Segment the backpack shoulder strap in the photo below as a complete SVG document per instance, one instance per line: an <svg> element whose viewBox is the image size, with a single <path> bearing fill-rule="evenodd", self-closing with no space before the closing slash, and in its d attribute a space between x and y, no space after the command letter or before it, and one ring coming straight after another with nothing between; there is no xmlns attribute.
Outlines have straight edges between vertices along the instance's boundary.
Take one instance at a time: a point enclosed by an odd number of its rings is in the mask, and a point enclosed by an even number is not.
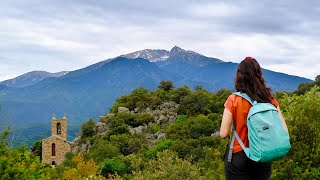
<svg viewBox="0 0 320 180"><path fill-rule="evenodd" d="M233 122L232 123L232 129L233 131L231 140L229 148L228 156L227 161L230 162L231 162L232 157L233 147L235 139L237 139L237 140L241 147L244 151L247 156L249 157L249 155L248 148L246 148L243 142L239 136L239 134L237 132ZM236 92L234 93L232 94L234 94L241 97L245 99L251 104L253 105L256 104L256 101L251 102L253 101L251 99L246 93Z"/></svg>
<svg viewBox="0 0 320 180"><path fill-rule="evenodd" d="M243 98L247 100L250 104L254 105L255 103L255 101L252 101L250 97L245 93L238 92L234 92L236 93L232 93Z"/></svg>
<svg viewBox="0 0 320 180"><path fill-rule="evenodd" d="M234 125L232 121L232 126L233 132L230 145L229 144L229 149L227 161L230 162L231 162L233 149L234 143L236 138L241 147L247 155L248 152L247 151L248 148L246 148L243 142L239 136L239 135L236 130Z"/></svg>

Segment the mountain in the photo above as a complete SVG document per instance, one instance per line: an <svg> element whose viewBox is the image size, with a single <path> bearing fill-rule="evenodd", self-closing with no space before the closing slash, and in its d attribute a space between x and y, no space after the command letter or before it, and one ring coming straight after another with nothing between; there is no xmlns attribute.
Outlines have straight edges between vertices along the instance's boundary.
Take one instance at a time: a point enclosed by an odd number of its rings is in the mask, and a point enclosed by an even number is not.
<svg viewBox="0 0 320 180"><path fill-rule="evenodd" d="M168 63L172 63L176 61L194 65L200 66L204 66L210 64L220 62L224 62L220 60L215 58L210 58L202 55L193 51L187 50L185 50L179 47L175 46L170 51L164 50L155 50L147 49L130 53L125 55L121 55L121 57L123 57L131 59L141 58L149 60L151 62L157 62L159 66L163 65L167 65Z"/></svg>
<svg viewBox="0 0 320 180"><path fill-rule="evenodd" d="M166 60L169 56L169 51L163 50L156 50L146 49L144 50L138 51L124 55L121 55L121 57L123 57L131 59L141 58L149 60L151 62L155 62L162 61Z"/></svg>
<svg viewBox="0 0 320 180"><path fill-rule="evenodd" d="M33 85L41 81L50 77L59 77L63 76L68 73L68 71L64 71L55 73L52 73L44 71L33 71L19 76L15 78L7 80L0 82L0 85L3 85L11 87L24 87Z"/></svg>
<svg viewBox="0 0 320 180"><path fill-rule="evenodd" d="M0 119L10 119L9 124L14 127L16 143L31 142L41 137L45 136L44 127L50 127L51 117L54 112L58 117L66 114L68 121L68 126L73 127L69 133L70 141L75 135L75 129L82 123L92 117L97 121L98 117L108 112L116 98L129 93L135 89L141 86L152 90L156 89L161 80L172 80L176 88L185 85L192 87L200 85L211 91L215 91L221 88L233 89L233 84L235 72L237 67L237 63L225 62L216 58L207 57L192 51L184 50L178 47L173 47L170 51L162 50L144 50L105 60L87 67L74 71L69 72L61 76L55 76L47 77L38 82L28 86L12 87L5 86L0 84L0 94L2 113L0 113ZM292 91L302 82L308 82L312 81L308 79L267 70L263 70L268 84L275 91L281 90ZM150 60L142 58L142 56L151 58Z"/></svg>

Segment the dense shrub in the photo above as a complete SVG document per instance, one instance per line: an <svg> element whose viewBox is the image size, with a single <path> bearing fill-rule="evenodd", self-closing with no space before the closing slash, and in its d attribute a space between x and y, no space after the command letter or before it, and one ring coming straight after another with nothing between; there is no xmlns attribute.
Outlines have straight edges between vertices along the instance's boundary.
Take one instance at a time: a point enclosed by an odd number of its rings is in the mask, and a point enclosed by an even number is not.
<svg viewBox="0 0 320 180"><path fill-rule="evenodd" d="M84 140L88 138L93 137L96 133L96 127L95 123L93 119L88 119L90 120L86 122L81 125L81 139Z"/></svg>
<svg viewBox="0 0 320 180"><path fill-rule="evenodd" d="M109 158L110 159L119 155L120 155L120 151L119 151L118 147L117 147L109 142L102 139L99 139L91 146L89 150L90 150L90 157L92 158L98 163L104 160L105 159Z"/></svg>
<svg viewBox="0 0 320 180"><path fill-rule="evenodd" d="M169 148L172 144L172 140L168 139L160 141L159 141L156 145L151 148L145 153L146 157L150 158L155 157L157 153Z"/></svg>
<svg viewBox="0 0 320 180"><path fill-rule="evenodd" d="M117 160L111 159L105 159L104 161L99 164L99 170L100 170L102 175L107 178L109 177L109 174L115 174L122 175L127 172L127 167L125 163L116 161Z"/></svg>

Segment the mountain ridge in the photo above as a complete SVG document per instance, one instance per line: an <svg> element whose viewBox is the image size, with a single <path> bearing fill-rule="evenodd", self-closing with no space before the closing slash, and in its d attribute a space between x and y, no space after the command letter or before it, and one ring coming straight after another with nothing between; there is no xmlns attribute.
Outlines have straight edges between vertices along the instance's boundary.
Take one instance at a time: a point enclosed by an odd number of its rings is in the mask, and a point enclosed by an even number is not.
<svg viewBox="0 0 320 180"><path fill-rule="evenodd" d="M199 84L210 91L216 91L222 88L233 89L234 75L237 67L237 63L225 62L218 59L204 56L191 51L181 50L176 47L173 51L171 57L163 61L152 62L143 58L128 58L121 56L115 58L107 59L84 68L73 71L59 77L50 77L32 85L18 88L3 86L0 85L0 97L2 101L2 112L1 116L11 116L12 123L22 128L28 123L37 123L39 124L48 122L53 113L58 114L66 114L68 118L68 124L76 127L91 117L96 119L102 114L107 113L116 99L121 96L129 93L139 87L143 87L152 90L156 89L161 80L172 80L175 87L188 86L192 88ZM267 70L263 70L268 84L275 91L281 90L292 91L302 82L308 82L312 81L305 78L292 76Z"/></svg>
<svg viewBox="0 0 320 180"><path fill-rule="evenodd" d="M45 79L52 77L60 77L65 75L70 72L68 71L64 71L53 73L52 73L45 71L32 71L18 76L14 78L2 81L0 84L3 85L11 87L24 87L33 85Z"/></svg>

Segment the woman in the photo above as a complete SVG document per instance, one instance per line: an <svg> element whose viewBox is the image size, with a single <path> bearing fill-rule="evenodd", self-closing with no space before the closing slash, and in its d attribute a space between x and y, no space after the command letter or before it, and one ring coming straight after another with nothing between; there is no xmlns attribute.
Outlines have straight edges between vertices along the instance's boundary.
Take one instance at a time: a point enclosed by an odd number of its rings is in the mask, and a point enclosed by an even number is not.
<svg viewBox="0 0 320 180"><path fill-rule="evenodd" d="M235 81L235 89L239 92L245 93L253 100L260 102L271 103L277 108L284 126L287 130L287 126L281 113L277 100L272 96L271 89L267 87L263 77L261 67L255 59L251 57L246 57L238 66ZM226 179L235 179L239 180L246 179L257 179L261 180L266 179L270 179L271 173L271 163L262 163L253 161L246 156L239 143L235 140L233 148L232 161L228 163L225 157L225 171ZM239 96L233 94L229 96L224 105L225 107L222 119L220 134L221 139L229 136L232 124L232 120L241 139L247 148L249 144L248 139L248 131L246 121L249 110L252 105L246 100ZM228 148L226 152L228 154Z"/></svg>

